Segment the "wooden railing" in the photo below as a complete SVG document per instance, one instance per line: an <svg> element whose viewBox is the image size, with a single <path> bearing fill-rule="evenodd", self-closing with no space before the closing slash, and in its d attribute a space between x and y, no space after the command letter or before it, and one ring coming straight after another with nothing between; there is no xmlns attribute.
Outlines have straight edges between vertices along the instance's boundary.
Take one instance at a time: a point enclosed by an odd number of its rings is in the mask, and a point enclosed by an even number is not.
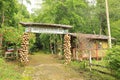
<svg viewBox="0 0 120 80"><path fill-rule="evenodd" d="M100 68L105 68L110 69L108 67L96 64L90 64L91 66L102 67Z"/></svg>
<svg viewBox="0 0 120 80"><path fill-rule="evenodd" d="M91 70L92 70L105 74L115 77L113 73L112 75L112 71L109 67L97 64L95 64L91 63L90 66L91 66ZM98 67L99 68L93 68L95 67L93 66ZM105 69L109 71L107 71L103 70ZM100 68L99 67L102 68L103 69L98 69Z"/></svg>

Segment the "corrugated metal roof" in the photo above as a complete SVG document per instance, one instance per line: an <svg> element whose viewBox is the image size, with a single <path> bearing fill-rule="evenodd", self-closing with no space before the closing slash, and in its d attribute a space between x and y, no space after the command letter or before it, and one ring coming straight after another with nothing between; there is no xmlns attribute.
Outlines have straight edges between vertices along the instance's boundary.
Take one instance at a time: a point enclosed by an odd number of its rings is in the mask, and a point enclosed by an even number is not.
<svg viewBox="0 0 120 80"><path fill-rule="evenodd" d="M105 35L99 35L93 34L89 34L77 33L69 33L71 36L78 37L80 36L83 37L90 39L102 39L107 40L109 37ZM116 38L111 38L114 39Z"/></svg>
<svg viewBox="0 0 120 80"><path fill-rule="evenodd" d="M49 27L60 28L69 29L73 27L69 25L54 24L44 23L29 23L21 22L19 23L25 27L34 26L32 27L36 26L41 27L39 26L45 27Z"/></svg>

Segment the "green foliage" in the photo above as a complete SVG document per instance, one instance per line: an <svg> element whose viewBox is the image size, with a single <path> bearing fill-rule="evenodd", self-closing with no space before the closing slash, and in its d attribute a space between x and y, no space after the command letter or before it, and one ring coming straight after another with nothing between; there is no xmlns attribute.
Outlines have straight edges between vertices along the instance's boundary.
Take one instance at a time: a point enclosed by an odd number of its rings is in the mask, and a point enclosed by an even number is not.
<svg viewBox="0 0 120 80"><path fill-rule="evenodd" d="M111 32L112 36L116 38L118 46L120 43L120 36L119 38L120 32L120 27L119 29L120 21L120 14L119 9L120 5L120 1L116 0L112 1L114 0L109 0L109 10L110 14L109 12L110 16L111 28Z"/></svg>
<svg viewBox="0 0 120 80"><path fill-rule="evenodd" d="M72 25L74 28L70 31L75 32L81 32L79 31L86 33L90 32L93 33L91 30L92 30L90 26L91 25L86 25L88 24L87 22L90 15L89 16L88 8L89 8L87 4L84 0L67 0L63 1L61 0L57 1L49 0L44 0L42 6L42 8L35 13L38 15L34 20L36 22L50 23L63 24ZM90 19L89 22L90 24ZM86 28L88 29L85 29Z"/></svg>
<svg viewBox="0 0 120 80"><path fill-rule="evenodd" d="M98 22L97 22L99 25L99 27L101 31L100 32L101 34L105 34L106 36L107 32L107 26L106 13L105 0L97 0L97 4L95 8L96 17L98 20Z"/></svg>
<svg viewBox="0 0 120 80"><path fill-rule="evenodd" d="M5 43L11 42L9 43L15 43L16 45L20 45L23 32L23 28L21 27L17 28L11 27L7 27L3 26L5 27L0 28L0 31L3 36L4 40Z"/></svg>
<svg viewBox="0 0 120 80"><path fill-rule="evenodd" d="M6 64L4 60L0 58L0 80L22 80L22 78L21 74L16 71L14 66L10 65L7 64L7 62Z"/></svg>
<svg viewBox="0 0 120 80"><path fill-rule="evenodd" d="M110 19L113 23L113 21L117 21L120 20L120 12L119 14L120 1L116 0L112 1L114 0L110 0L108 1L109 3L109 9L110 15Z"/></svg>
<svg viewBox="0 0 120 80"><path fill-rule="evenodd" d="M42 43L40 41L40 34L35 34L35 40L34 38L35 43L33 45L30 49L31 52L35 52L40 50L41 48L42 50Z"/></svg>
<svg viewBox="0 0 120 80"><path fill-rule="evenodd" d="M112 36L116 38L117 42L117 44L120 44L120 35L119 37L120 33L120 27L119 29L120 21L120 20L116 21L115 21L111 23L111 32Z"/></svg>
<svg viewBox="0 0 120 80"><path fill-rule="evenodd" d="M103 34L107 35L107 27L105 5L105 0L97 0L97 2L96 6L89 6L88 3L87 4L85 0L66 0L62 1L62 0L57 1L51 0L44 0L42 4L42 5L41 9L36 11L34 15L36 15L34 19L35 22L47 23L51 23L62 24L72 25L74 27L69 31L72 32L77 32L86 33ZM109 0L109 7L110 17L112 36L118 39L119 42L119 35L118 37L119 33L120 35L118 27L119 23L118 24L119 18L119 10L118 10L120 5L118 0L115 1L117 2L116 4L113 0ZM116 24L117 21L117 26ZM117 34L116 32L117 30ZM117 27L114 27L115 26Z"/></svg>
<svg viewBox="0 0 120 80"><path fill-rule="evenodd" d="M101 73L95 70L97 70L104 71L104 72L108 72L108 70L104 70L106 71L103 70L105 69L101 68L98 69L98 67L94 68L96 67L92 66L92 69L95 69L91 71L89 69L88 63L89 65L89 61L83 61L81 62L75 61L72 62L68 65L77 71L79 71L80 72L83 77L84 75L84 79L87 80L109 80L107 79L112 80L117 80L112 76L107 74ZM105 61L101 62L104 63L104 62ZM97 62L97 61L96 60L96 62ZM94 63L94 62L93 61L93 63Z"/></svg>
<svg viewBox="0 0 120 80"><path fill-rule="evenodd" d="M28 21L25 19L30 17L30 16L25 6L23 4L22 7L20 3L18 3L18 0L0 0L0 17L1 15L0 22L0 27L2 27L2 25L7 26L18 27L18 25L20 21L20 20L24 21ZM30 0L26 0L28 1Z"/></svg>
<svg viewBox="0 0 120 80"><path fill-rule="evenodd" d="M25 6L20 4L18 1L19 0L0 0L0 17L1 15L0 22L0 34L4 35L3 36L3 47L7 46L7 43L11 43L16 45L18 46L19 44L19 47L21 42L23 31L24 33L24 28L22 28L19 24L20 21L24 21L27 22L30 17L30 16ZM25 0L28 2L29 4L29 0Z"/></svg>
<svg viewBox="0 0 120 80"><path fill-rule="evenodd" d="M40 42L42 42L43 49L45 50L49 50L49 43L50 39L49 41L50 36L47 34L41 34L40 37Z"/></svg>
<svg viewBox="0 0 120 80"><path fill-rule="evenodd" d="M78 32L89 33L93 33L93 30L98 33L98 27L96 26L97 24L94 24L94 27L97 29L94 29L90 23L91 20L88 18L91 18L88 16L90 16L88 11L88 7L89 8L87 3L83 0L64 0L66 1L59 0L53 1L55 0L44 0L42 4L42 5L41 9L36 11L34 15L38 15L33 17L35 17L34 20L35 22L46 23L64 24L68 25L72 25L74 27L69 31L74 32ZM43 47L44 48L49 49L50 40L49 39L50 36L48 34L46 35L42 34L41 36L40 34L40 39L39 41L43 43L41 43ZM54 45L58 45L55 43L60 39L58 38L60 37L52 35L54 36L51 39L51 43L54 43ZM91 19L94 21L96 21L95 23L97 23L97 21L97 19Z"/></svg>
<svg viewBox="0 0 120 80"><path fill-rule="evenodd" d="M30 53L34 51L35 51L34 48L34 44L36 40L35 39L35 34L31 33L29 33L29 47Z"/></svg>
<svg viewBox="0 0 120 80"><path fill-rule="evenodd" d="M0 14L2 18L0 20L1 24L0 22L0 26L2 24L9 25L13 26L15 24L12 24L16 21L13 19L14 13L17 13L18 9L17 11L17 7L14 7L18 5L16 5L17 1L15 0L0 0L1 7L0 10ZM11 5L11 3L12 3L12 4Z"/></svg>
<svg viewBox="0 0 120 80"><path fill-rule="evenodd" d="M86 68L86 64L89 62L85 61L80 62L78 61L72 61L70 64L70 66L75 68L78 69L85 69Z"/></svg>
<svg viewBox="0 0 120 80"><path fill-rule="evenodd" d="M108 56L107 56L109 60L109 65L108 65L113 71L114 75L116 75L120 80L120 46L114 46L112 49L108 50Z"/></svg>
<svg viewBox="0 0 120 80"><path fill-rule="evenodd" d="M117 44L119 44L120 39L119 34L120 36L120 31L119 27L120 23L120 14L119 9L120 5L120 1L116 0L112 1L114 0L108 0L109 10L110 23L111 25L110 24L111 28L111 32L112 36L116 38L117 40ZM105 4L105 0L97 0L97 6L94 8L96 9L95 13L97 13L97 16L99 20L98 23L99 23L102 30L102 34L107 34L107 28L106 17L106 13L105 9L106 11Z"/></svg>

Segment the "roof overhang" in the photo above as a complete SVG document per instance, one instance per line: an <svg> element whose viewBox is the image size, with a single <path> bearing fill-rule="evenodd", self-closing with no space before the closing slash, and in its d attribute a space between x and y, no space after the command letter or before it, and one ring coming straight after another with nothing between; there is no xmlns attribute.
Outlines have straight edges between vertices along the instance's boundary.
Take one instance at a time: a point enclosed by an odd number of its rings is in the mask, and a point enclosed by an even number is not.
<svg viewBox="0 0 120 80"><path fill-rule="evenodd" d="M40 33L47 33L60 34L64 34L68 33L68 29L72 28L72 26L68 25L55 24L41 23L29 23L21 22L20 24L24 26L26 29L25 31L27 32Z"/></svg>
<svg viewBox="0 0 120 80"><path fill-rule="evenodd" d="M21 22L19 23L25 27L29 27L30 26L35 27L35 26L39 27L43 26L41 27L46 27L59 28L69 29L73 27L69 25L56 24L43 23L29 23Z"/></svg>
<svg viewBox="0 0 120 80"><path fill-rule="evenodd" d="M109 37L105 35L101 35L93 34L89 34L77 33L69 33L71 36L76 37L83 37L88 39L97 40L108 40ZM111 39L114 40L116 39L112 37Z"/></svg>

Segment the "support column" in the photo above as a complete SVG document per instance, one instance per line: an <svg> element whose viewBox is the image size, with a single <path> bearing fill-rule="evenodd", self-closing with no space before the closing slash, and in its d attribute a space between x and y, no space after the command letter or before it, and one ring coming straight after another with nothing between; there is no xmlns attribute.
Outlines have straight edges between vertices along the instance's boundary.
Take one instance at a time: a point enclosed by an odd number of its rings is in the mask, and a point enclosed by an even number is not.
<svg viewBox="0 0 120 80"><path fill-rule="evenodd" d="M65 60L65 64L67 64L71 62L71 45L70 41L71 39L69 35L67 33L64 37L64 54Z"/></svg>
<svg viewBox="0 0 120 80"><path fill-rule="evenodd" d="M24 33L23 38L22 36L22 40L20 52L19 55L20 53L20 58L21 64L22 62L25 66L29 61L28 59L29 47L28 49L29 45L29 33Z"/></svg>

